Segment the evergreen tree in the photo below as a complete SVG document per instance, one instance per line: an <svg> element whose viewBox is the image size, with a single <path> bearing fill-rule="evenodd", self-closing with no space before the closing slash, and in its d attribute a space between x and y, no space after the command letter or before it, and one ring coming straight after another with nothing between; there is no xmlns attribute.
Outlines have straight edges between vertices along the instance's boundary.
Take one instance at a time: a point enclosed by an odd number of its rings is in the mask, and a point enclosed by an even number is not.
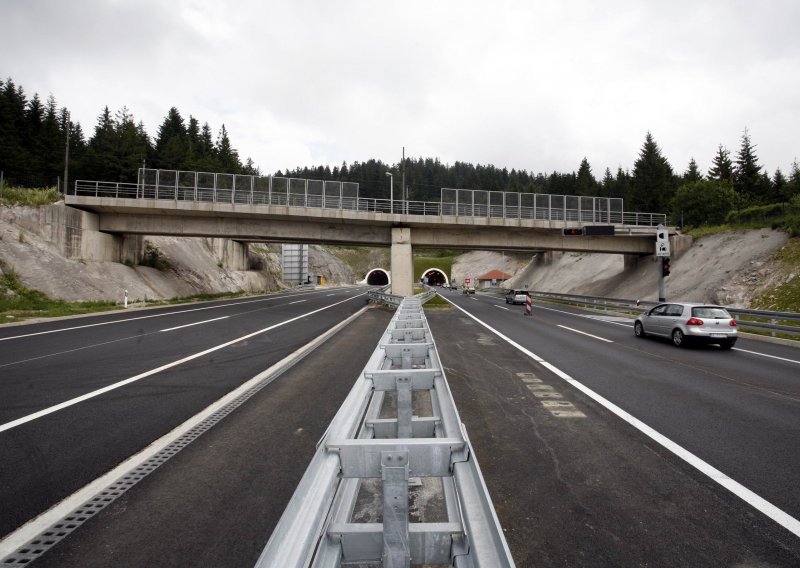
<svg viewBox="0 0 800 568"><path fill-rule="evenodd" d="M741 141L741 146L735 162L733 188L742 197L747 204L760 204L768 202L769 189L765 185L761 172L762 168L758 163L758 159L755 153L755 147L751 142L749 132L745 128Z"/></svg>
<svg viewBox="0 0 800 568"><path fill-rule="evenodd" d="M91 179L113 181L118 181L121 168L118 155L116 126L107 105L98 118L93 135L88 142L87 157L88 162L86 169Z"/></svg>
<svg viewBox="0 0 800 568"><path fill-rule="evenodd" d="M189 142L188 133L184 121L176 107L171 107L159 128L154 147L154 168L176 170L185 169L189 162Z"/></svg>
<svg viewBox="0 0 800 568"><path fill-rule="evenodd" d="M780 168L777 168L772 181L772 187L775 195L773 201L776 202L781 202L785 203L789 201L790 196L789 191L789 185L788 181L782 172Z"/></svg>
<svg viewBox="0 0 800 568"><path fill-rule="evenodd" d="M239 173L241 170L241 164L239 160L238 152L232 147L224 123L220 130L216 145L216 152L221 171L228 173Z"/></svg>
<svg viewBox="0 0 800 568"><path fill-rule="evenodd" d="M650 132L648 132L643 146L635 163L629 194L626 200L626 209L643 212L660 213L666 212L675 190L675 185L673 171L666 158L662 156L661 151Z"/></svg>
<svg viewBox="0 0 800 568"><path fill-rule="evenodd" d="M727 181L732 182L734 175L733 164L731 160L729 151L720 144L716 155L712 161L713 165L708 174L709 179L720 181Z"/></svg>
<svg viewBox="0 0 800 568"><path fill-rule="evenodd" d="M800 197L800 166L796 160L792 163L792 169L788 179L786 192L788 196L788 201Z"/></svg>
<svg viewBox="0 0 800 568"><path fill-rule="evenodd" d="M576 179L576 194L582 196L594 196L598 194L597 182L592 174L590 165L586 157L584 157L580 164Z"/></svg>
<svg viewBox="0 0 800 568"><path fill-rule="evenodd" d="M603 197L609 197L613 196L615 189L615 180L611 171L610 168L606 167L602 181L600 182L600 186L599 195Z"/></svg>
<svg viewBox="0 0 800 568"><path fill-rule="evenodd" d="M700 172L696 162L694 158L692 157L689 164L687 169L683 175L683 184L690 183L702 180L704 178Z"/></svg>

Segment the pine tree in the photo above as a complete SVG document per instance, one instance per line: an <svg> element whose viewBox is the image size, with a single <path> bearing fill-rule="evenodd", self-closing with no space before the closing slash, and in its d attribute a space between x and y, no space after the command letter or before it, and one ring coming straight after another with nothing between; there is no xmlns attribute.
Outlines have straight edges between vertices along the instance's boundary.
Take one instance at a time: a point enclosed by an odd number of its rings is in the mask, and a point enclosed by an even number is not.
<svg viewBox="0 0 800 568"><path fill-rule="evenodd" d="M593 196L597 195L597 182L592 173L590 165L587 158L584 157L580 164L576 179L576 194L582 196Z"/></svg>
<svg viewBox="0 0 800 568"><path fill-rule="evenodd" d="M755 147L751 142L749 132L745 128L741 141L741 146L735 162L733 188L744 199L746 204L760 204L768 202L768 188L765 188L761 173L762 167L757 163L758 159L755 153Z"/></svg>
<svg viewBox="0 0 800 568"><path fill-rule="evenodd" d="M154 147L154 168L175 170L186 169L189 156L189 142L187 130L184 121L176 107L172 107L159 128Z"/></svg>
<svg viewBox="0 0 800 568"><path fill-rule="evenodd" d="M227 173L239 173L241 170L241 164L239 160L238 152L232 147L224 123L220 130L216 145L216 151L221 170Z"/></svg>
<svg viewBox="0 0 800 568"><path fill-rule="evenodd" d="M720 144L716 155L713 160L713 165L708 174L709 179L720 181L724 181L733 182L733 164L731 160L729 151Z"/></svg>
<svg viewBox="0 0 800 568"><path fill-rule="evenodd" d="M646 136L645 142L635 163L629 193L627 197L626 210L656 213L666 213L675 190L673 171L667 160L662 156L661 150L649 131Z"/></svg>
<svg viewBox="0 0 800 568"><path fill-rule="evenodd" d="M689 164L687 169L683 175L683 183L691 183L702 180L704 178L700 172L696 162L694 158L692 157Z"/></svg>
<svg viewBox="0 0 800 568"><path fill-rule="evenodd" d="M117 181L121 168L118 156L118 143L115 123L107 105L98 118L93 135L88 142L87 157L88 162L86 166L87 173L89 173L90 179Z"/></svg>

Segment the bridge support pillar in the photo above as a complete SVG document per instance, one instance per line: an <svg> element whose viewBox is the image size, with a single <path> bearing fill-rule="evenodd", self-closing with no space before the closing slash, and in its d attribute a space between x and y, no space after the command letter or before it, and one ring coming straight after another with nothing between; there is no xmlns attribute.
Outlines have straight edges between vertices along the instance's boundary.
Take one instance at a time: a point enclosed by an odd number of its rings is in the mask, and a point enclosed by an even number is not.
<svg viewBox="0 0 800 568"><path fill-rule="evenodd" d="M407 227L402 228L392 228L391 261L391 267L392 293L397 295L406 296L413 296L413 265L411 239L411 229Z"/></svg>

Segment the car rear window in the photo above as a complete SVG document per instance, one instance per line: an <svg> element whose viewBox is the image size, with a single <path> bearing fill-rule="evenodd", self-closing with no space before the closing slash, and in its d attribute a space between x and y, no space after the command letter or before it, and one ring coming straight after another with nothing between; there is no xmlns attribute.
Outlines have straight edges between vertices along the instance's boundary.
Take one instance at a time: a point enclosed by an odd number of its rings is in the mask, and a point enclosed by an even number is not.
<svg viewBox="0 0 800 568"><path fill-rule="evenodd" d="M730 314L725 309L716 307L696 307L692 309L692 315L699 318L716 319L730 319Z"/></svg>

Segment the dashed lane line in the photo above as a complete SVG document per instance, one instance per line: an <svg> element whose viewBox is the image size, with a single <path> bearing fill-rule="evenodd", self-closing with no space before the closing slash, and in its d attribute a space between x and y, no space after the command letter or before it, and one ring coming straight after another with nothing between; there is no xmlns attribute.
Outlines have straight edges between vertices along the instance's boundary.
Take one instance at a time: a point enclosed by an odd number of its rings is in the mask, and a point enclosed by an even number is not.
<svg viewBox="0 0 800 568"><path fill-rule="evenodd" d="M190 361L262 334L349 301L364 294L360 294L331 304L286 320L265 328L199 352L129 378L52 406L12 421L0 425L0 433L8 430L93 398Z"/></svg>
<svg viewBox="0 0 800 568"><path fill-rule="evenodd" d="M467 316L551 371L562 379L653 440L750 505L800 538L800 521L766 500L681 446L657 431L607 399L581 383L556 367L454 303L450 302Z"/></svg>

